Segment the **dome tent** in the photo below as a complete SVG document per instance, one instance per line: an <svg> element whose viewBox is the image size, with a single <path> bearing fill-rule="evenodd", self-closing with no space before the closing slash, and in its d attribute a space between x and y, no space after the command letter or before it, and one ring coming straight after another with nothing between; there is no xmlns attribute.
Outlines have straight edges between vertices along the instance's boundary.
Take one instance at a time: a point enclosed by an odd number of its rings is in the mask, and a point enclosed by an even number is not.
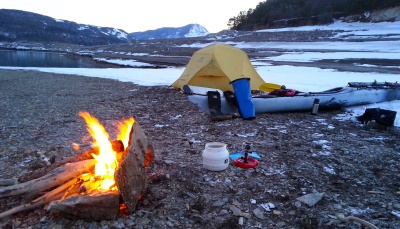
<svg viewBox="0 0 400 229"><path fill-rule="evenodd" d="M224 44L212 44L201 49L195 52L194 53L181 76L171 85L178 89L182 89L183 85L188 85L220 89L221 91L233 90L231 82L238 79L246 78L250 78L250 86L251 90L258 90L260 85L264 83L264 81L256 71L250 61L247 55L244 51L230 45Z"/></svg>

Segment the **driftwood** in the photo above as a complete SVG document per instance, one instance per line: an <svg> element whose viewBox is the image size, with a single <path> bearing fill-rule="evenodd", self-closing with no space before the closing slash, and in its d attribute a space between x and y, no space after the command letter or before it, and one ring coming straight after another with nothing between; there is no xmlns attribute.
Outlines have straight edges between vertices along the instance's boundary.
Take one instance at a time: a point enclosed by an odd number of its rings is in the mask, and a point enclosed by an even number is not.
<svg viewBox="0 0 400 229"><path fill-rule="evenodd" d="M364 227L370 229L380 229L374 225L373 224L366 221L357 217L353 216L347 216L347 217L342 214L337 214L336 216L338 220L345 222L354 221L361 224Z"/></svg>
<svg viewBox="0 0 400 229"><path fill-rule="evenodd" d="M5 212L0 213L0 219L4 218L11 215L19 212L28 210L43 206L46 204L58 199L64 194L61 193L57 193L59 194L52 196L47 197L49 198L42 199L39 201L21 205L13 208Z"/></svg>
<svg viewBox="0 0 400 229"><path fill-rule="evenodd" d="M71 157L66 158L58 162L54 163L50 165L36 170L18 177L18 182L22 183L35 179L42 177L46 175L53 170L68 163L72 163L90 159L94 159L93 158L92 154L98 154L98 148L93 148L75 155Z"/></svg>
<svg viewBox="0 0 400 229"><path fill-rule="evenodd" d="M86 195L79 195L71 196L65 199L61 200L52 201L47 208L51 213L58 214L63 217L72 219L95 220L111 220L115 219L118 215L119 211L119 195L117 191L113 191L101 192L96 191Z"/></svg>
<svg viewBox="0 0 400 229"><path fill-rule="evenodd" d="M129 214L134 213L138 201L146 189L147 183L147 178L145 168L145 159L154 159L154 152L153 147L149 144L147 139L140 125L135 122L132 128L131 132L131 136L128 149L124 153L123 157L119 167L115 174L115 178L120 195L127 208ZM150 162L146 162L147 165Z"/></svg>
<svg viewBox="0 0 400 229"><path fill-rule="evenodd" d="M89 160L87 160L74 163L68 163L51 171L51 172L44 176L27 182L1 188L0 189L0 198L15 196L28 193L38 193L52 188L62 184L72 179L77 177L82 174L90 171L94 166L96 162L94 158Z"/></svg>

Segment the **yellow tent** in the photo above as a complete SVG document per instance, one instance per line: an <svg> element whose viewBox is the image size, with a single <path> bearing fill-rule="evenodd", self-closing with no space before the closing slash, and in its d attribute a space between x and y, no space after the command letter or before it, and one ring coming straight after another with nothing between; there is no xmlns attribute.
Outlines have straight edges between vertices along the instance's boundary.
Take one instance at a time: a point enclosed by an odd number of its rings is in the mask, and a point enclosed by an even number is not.
<svg viewBox="0 0 400 229"><path fill-rule="evenodd" d="M181 76L171 85L179 90L185 85L190 85L203 87L216 88L225 91L227 90L234 91L230 83L236 79L245 78L250 78L250 86L252 90L258 90L260 85L264 83L264 81L256 71L252 65L246 53L238 48L225 44L213 44L199 50L194 53Z"/></svg>

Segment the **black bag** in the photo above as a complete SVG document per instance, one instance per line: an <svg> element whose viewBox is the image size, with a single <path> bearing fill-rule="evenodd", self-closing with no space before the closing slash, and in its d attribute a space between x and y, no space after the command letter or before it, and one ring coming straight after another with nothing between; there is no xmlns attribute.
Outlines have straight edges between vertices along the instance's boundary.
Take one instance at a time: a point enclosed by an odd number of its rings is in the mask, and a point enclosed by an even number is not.
<svg viewBox="0 0 400 229"><path fill-rule="evenodd" d="M360 121L364 123L367 123L373 120L377 123L382 125L389 126L393 126L396 116L397 112L395 111L388 110L377 108L367 108L364 114L356 118Z"/></svg>

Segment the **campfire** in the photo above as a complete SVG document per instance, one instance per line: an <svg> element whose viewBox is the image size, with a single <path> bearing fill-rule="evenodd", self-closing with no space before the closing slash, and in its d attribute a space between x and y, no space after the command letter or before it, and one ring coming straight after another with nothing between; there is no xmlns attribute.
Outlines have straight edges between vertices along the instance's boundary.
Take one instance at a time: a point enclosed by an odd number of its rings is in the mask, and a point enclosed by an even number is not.
<svg viewBox="0 0 400 229"><path fill-rule="evenodd" d="M116 219L121 208L127 209L128 213L133 213L139 200L146 188L147 180L145 169L154 158L154 151L138 123L132 118L119 123L119 133L117 139L111 141L108 133L98 120L87 112L78 113L86 122L88 130L93 139L93 148L19 178L21 183L14 185L0 188L0 198L27 195L29 200L14 208L0 214L0 219L21 211L44 206L49 212L63 216L67 218L93 220Z"/></svg>

